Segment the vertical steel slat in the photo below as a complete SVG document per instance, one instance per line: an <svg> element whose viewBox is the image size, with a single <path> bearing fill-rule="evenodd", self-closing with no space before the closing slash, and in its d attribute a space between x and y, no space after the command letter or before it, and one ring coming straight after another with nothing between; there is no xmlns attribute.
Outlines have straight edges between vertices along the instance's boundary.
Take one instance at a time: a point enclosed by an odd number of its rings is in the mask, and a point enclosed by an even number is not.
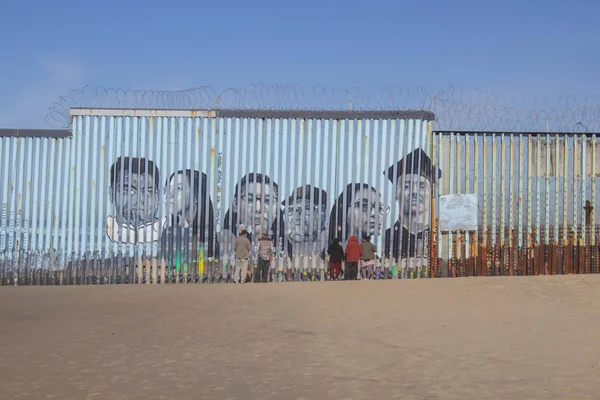
<svg viewBox="0 0 600 400"><path fill-rule="evenodd" d="M387 142L389 133L388 128L388 119L376 120L375 119L373 129L379 137L377 148L373 157L379 160L378 166L373 171L374 176L379 188L384 188L385 186L387 171L388 166L392 163L390 155L391 151ZM393 221L389 224L388 219L392 213L391 211L382 215L381 233L380 238L377 244L377 248L380 256L381 271L384 279L388 277L388 270L390 269L389 260L389 254L386 253L386 242L385 227L390 226L390 233L393 233ZM390 210L396 209L394 195L396 191L395 185L390 185L392 197L390 198L390 190L382 190L384 208L390 206ZM376 155L382 155L377 158Z"/></svg>
<svg viewBox="0 0 600 400"><path fill-rule="evenodd" d="M204 229L205 233L204 238L204 255L198 255L198 261L203 257L212 265L212 269L217 273L217 282L226 278L220 259L220 255L219 242L217 238L217 231L221 230L222 207L224 191L223 189L224 171L225 171L223 162L226 140L229 135L226 135L227 124L231 119L220 118L218 127L217 156L216 187L213 195L212 188L208 188L208 182L206 193L201 199L206 204L205 208ZM199 119L197 121L196 131L199 126ZM206 248L209 252L207 259L206 255ZM212 201L213 207L210 206Z"/></svg>
<svg viewBox="0 0 600 400"><path fill-rule="evenodd" d="M508 210L509 214L508 216L509 220L509 248L514 249L517 245L512 238L514 237L513 233L515 230L514 220L515 196L515 182L519 182L515 174L515 164L516 164L514 136L513 134L509 134L509 164L510 168L509 179L509 206ZM511 276L514 271L512 269L508 272Z"/></svg>
<svg viewBox="0 0 600 400"><path fill-rule="evenodd" d="M389 237L385 239L388 247L388 261L391 275L393 279L397 279L400 259L394 252L394 241L396 236L400 234L400 230L402 227L400 218L402 210L398 208L402 203L402 198L398 196L398 175L396 159L398 152L396 149L402 149L405 142L405 135L396 135L396 127L399 125L395 119L383 120L386 124L385 131L386 132L387 158L386 168L392 166L393 173L391 185L392 190L392 194L389 202L391 206L391 211L388 217L390 229ZM400 132L404 133L404 124ZM398 231L395 227L398 220ZM401 153L402 157L405 154Z"/></svg>
<svg viewBox="0 0 600 400"><path fill-rule="evenodd" d="M32 183L33 169L37 170L39 167L38 159L34 157L35 145L40 139L29 138L27 141L27 175L25 179L22 222L23 259L22 263L25 270L25 277L24 285L31 285L33 282L33 278L35 275L35 261L32 256L31 237L37 226L32 218L32 208L33 186L35 186L35 182Z"/></svg>
<svg viewBox="0 0 600 400"><path fill-rule="evenodd" d="M478 208L478 232L474 232L474 238L476 253L475 255L478 265L475 266L476 271L476 275L480 275L481 268L479 267L484 263L480 256L480 247L482 246L481 229L481 221L479 218L479 210L483 210L483 204L480 199L481 199L479 188L479 170L481 169L479 159L479 135L475 132L473 139L473 154L474 170L473 193L476 193ZM439 245L441 246L441 237L440 235ZM439 146L437 151L440 151ZM440 159L440 166L442 164Z"/></svg>
<svg viewBox="0 0 600 400"><path fill-rule="evenodd" d="M9 164L8 175L6 180L8 183L8 218L7 257L8 265L5 266L5 269L9 269L9 284L13 286L17 284L14 268L14 239L15 217L15 189L15 177L19 171L14 171L17 167L17 160L20 149L20 142L24 139L18 138L14 138L12 141L12 148L9 154Z"/></svg>
<svg viewBox="0 0 600 400"><path fill-rule="evenodd" d="M205 264L204 259L206 255L212 255L214 258L215 248L209 248L209 243L214 243L214 238L209 241L210 213L209 202L211 190L204 178L204 171L199 167L198 158L202 159L200 148L201 118L193 118L190 122L190 131L187 145L190 174L190 194L192 197L193 213L194 217L190 221L190 240L189 249L188 272L191 276L192 282L202 282L202 278L200 272ZM216 201L220 208L221 191L216 191ZM217 186L222 185L222 175L219 175ZM198 181L194 180L197 173ZM194 229L197 233L194 236Z"/></svg>
<svg viewBox="0 0 600 400"><path fill-rule="evenodd" d="M205 209L204 230L207 240L203 243L204 251L203 260L201 260L200 269L204 266L205 275L210 279L215 279L215 264L213 260L207 260L206 253L215 254L215 242L214 238L208 238L209 233L214 234L214 220L212 223L210 218L211 194L215 192L218 197L221 194L216 192L218 172L218 160L221 149L218 145L218 141L220 142L223 132L223 119L211 118L209 122L211 126L210 135L209 163L207 173L206 196L202 198L203 203L203 208ZM212 242L212 248L209 253L206 251ZM214 218L214 209L213 211L213 220ZM206 273L208 266L208 275Z"/></svg>
<svg viewBox="0 0 600 400"><path fill-rule="evenodd" d="M357 167L356 163L358 156L357 148L361 145L356 143L355 126L355 121L352 119L348 119L348 142L348 152L349 156L347 165L348 171L348 183L352 184L352 189L349 194L350 198L346 200L349 207L343 207L345 212L348 208L353 210L353 203L358 200L358 201L362 200L362 191L360 191L359 197L357 200L355 185L357 182L356 175ZM348 238L353 234L356 227L353 215L346 215L344 220L346 221L346 226L351 231L346 233L346 238ZM358 238L359 242L360 238Z"/></svg>
<svg viewBox="0 0 600 400"><path fill-rule="evenodd" d="M109 283L117 283L117 271L115 261L115 253L113 250L113 245L108 237L106 232L107 218L112 213L110 191L111 184L110 167L116 158L116 140L115 127L116 123L114 115L108 118L108 131L102 130L102 142L105 148L104 157L100 156L99 172L102 177L99 181L103 192L101 199L103 206L99 208L100 212L98 216L98 226L101 231L99 233L101 246L100 249L103 261L108 258L106 262L109 273Z"/></svg>
<svg viewBox="0 0 600 400"><path fill-rule="evenodd" d="M591 172L591 204L594 208L591 214L591 219L590 223L593 229L595 228L596 224L596 215L598 207L596 200L596 193L597 167L597 139L595 133L592 137ZM596 235L594 234L591 238L591 244L596 246Z"/></svg>
<svg viewBox="0 0 600 400"><path fill-rule="evenodd" d="M79 182L76 178L77 169L77 162L78 148L83 136L81 128L82 117L78 117L74 120L73 131L74 131L73 140L70 151L69 186L69 193L67 198L68 202L68 214L66 234L67 234L66 262L64 268L69 268L72 274L74 272L74 263L73 256L75 228L76 226L76 189ZM78 136L74 136L76 132Z"/></svg>
<svg viewBox="0 0 600 400"><path fill-rule="evenodd" d="M532 203L533 191L532 187L533 185L533 168L534 162L533 150L532 137L529 135L527 138L527 182L526 180L527 188L527 230L526 245L527 249L531 249L533 246L531 239L532 229Z"/></svg>
<svg viewBox="0 0 600 400"><path fill-rule="evenodd" d="M518 232L518 245L520 252L526 244L523 241L523 194L525 182L524 175L524 168L525 164L524 155L524 147L522 134L519 134L519 159L518 196L518 222L517 226Z"/></svg>
<svg viewBox="0 0 600 400"><path fill-rule="evenodd" d="M16 262L17 280L17 284L26 284L26 280L23 262L23 250L24 246L23 233L23 216L26 211L24 209L26 197L26 190L28 170L29 170L25 161L27 159L28 145L32 139L28 138L23 138L19 155L19 160L17 165L18 169L15 177L17 194L16 199L15 234L15 254L17 258Z"/></svg>
<svg viewBox="0 0 600 400"><path fill-rule="evenodd" d="M410 268L410 278L414 278L415 276L416 263L418 246L418 232L416 232L413 246L409 245L409 250L413 248L413 256L411 257L409 251L408 258L407 267ZM408 121L411 128L411 132L412 144L411 148L420 149L421 146L419 129L417 121L412 119ZM417 180L421 177L417 174L412 173L409 184L410 189L409 191L411 200L415 193L415 180ZM409 232L418 221L412 221L412 213L410 213L408 218ZM417 157L417 171L419 171L421 166L421 153L419 153ZM411 237L409 234L409 244Z"/></svg>
<svg viewBox="0 0 600 400"><path fill-rule="evenodd" d="M554 212L554 236L553 240L557 245L559 241L560 208L559 200L560 186L559 168L560 152L560 141L559 136L560 135L556 134L554 144L554 154L555 158L554 167L554 175L555 179L554 190L555 197Z"/></svg>
<svg viewBox="0 0 600 400"><path fill-rule="evenodd" d="M45 207L41 208L40 218L44 225L43 229L40 230L39 249L42 254L40 261L42 270L47 270L54 264L59 252L58 244L59 230L59 224L58 217L59 213L61 189L65 190L63 184L59 185L55 182L62 182L61 178L63 170L62 165L62 152L66 140L56 139L45 139L42 144L42 165L44 169L43 173L40 177L40 189L42 193L39 201L43 202L42 197L46 196ZM44 271L40 271L39 282L41 284L45 273Z"/></svg>
<svg viewBox="0 0 600 400"><path fill-rule="evenodd" d="M132 255L133 259L132 264L132 277L134 283L139 284L143 283L142 247L140 243L139 230L137 229L139 221L137 209L139 208L140 200L140 185L138 184L134 194L130 187L130 205L135 204L135 214L129 222L129 224L135 228L134 233L134 239L132 247ZM132 117L131 120L132 121L130 134L131 134L130 138L132 146L132 155L138 158L137 164L141 167L140 158L142 155L140 149L140 117ZM139 175L139 169L137 174L131 174L140 176L141 180L144 180L146 173L143 178Z"/></svg>
<svg viewBox="0 0 600 400"><path fill-rule="evenodd" d="M541 156L542 152L542 135L536 137L536 148L535 146L536 154L535 178L536 186L536 214L535 223L536 231L535 239L538 244L541 242L540 231L542 227L541 215L541 203L543 174L541 170L542 160ZM546 190L548 189L544 188Z"/></svg>
<svg viewBox="0 0 600 400"><path fill-rule="evenodd" d="M312 165L311 163L310 132L312 127L311 124L311 120L301 120L301 137L303 152L303 157L299 160L301 165L300 172L300 178L297 183L297 187L301 187L308 182L308 167ZM306 270L308 269L311 258L311 252L306 243L302 242L300 251L305 261L304 265ZM305 228L305 222L304 218L301 218L301 232L303 232Z"/></svg>
<svg viewBox="0 0 600 400"><path fill-rule="evenodd" d="M327 146L326 138L323 132L323 128L324 120L319 118L316 122L316 130L312 142L312 150L316 156L316 162L313 171L312 181L317 188L318 198L317 203L312 202L317 211L311 219L313 222L312 232L317 232L317 237L312 240L316 241L313 245L314 256L318 263L318 272L320 280L326 280L325 274L327 270L325 263L325 256L321 253L326 251L325 243L323 239L323 221L321 217L322 210L326 208L326 203L327 199L323 197L323 191L326 191L325 177L326 171L325 165L326 161L325 154L331 154L330 150ZM321 151L319 151L318 143L321 143ZM315 193L314 188L310 199Z"/></svg>
<svg viewBox="0 0 600 400"><path fill-rule="evenodd" d="M573 194L573 201L571 205L572 209L572 226L573 232L577 232L576 231L578 224L578 210L580 198L578 190L580 190L578 182L578 165L577 161L578 155L578 139L575 134L572 138L572 164L570 165L572 169L572 181L570 178L569 180Z"/></svg>
<svg viewBox="0 0 600 400"><path fill-rule="evenodd" d="M586 216L585 203L586 195L587 167L586 163L587 147L586 145L587 139L585 135L581 135L581 160L580 164L581 172L580 177L581 199L579 206L580 210L581 221L579 225L581 227L582 237L583 243L586 243Z"/></svg>
<svg viewBox="0 0 600 400"><path fill-rule="evenodd" d="M328 120L326 127L326 132L330 139L329 143L330 153L331 155L328 168L329 186L332 192L328 194L331 200L329 201L332 218L326 218L327 223L328 243L329 245L334 238L339 238L341 242L344 238L341 238L335 230L335 224L337 213L336 206L336 202L339 190L337 189L341 186L338 180L338 158L340 155L338 137L338 130L339 120ZM329 232L334 232L333 234L329 234Z"/></svg>
<svg viewBox="0 0 600 400"><path fill-rule="evenodd" d="M449 194L456 194L457 192L458 174L456 166L457 159L459 158L457 143L457 135L454 133L450 133L449 153L450 163L449 162L450 167L449 176L450 180L449 187ZM448 235L449 246L448 247L448 257L452 264L452 271L449 271L449 275L453 277L457 276L456 266L455 262L456 258L455 248L454 233L449 230ZM459 237L457 232L457 239Z"/></svg>
<svg viewBox="0 0 600 400"><path fill-rule="evenodd" d="M97 159L96 145L92 148L90 143L94 143L92 137L97 131L98 117L85 117L85 129L80 160L80 191L78 196L81 202L80 211L80 223L79 227L80 237L80 241L79 245L80 263L83 267L86 274L84 278L90 277L92 272L95 274L95 264L93 271L91 267L92 259L89 251L91 250L88 246L88 234L93 234L90 231L90 223L88 215L88 193L92 191L92 201L95 201L95 177L91 177L89 173L90 169L90 158L92 163ZM92 206L91 210L95 210ZM88 156L92 153L91 157Z"/></svg>
<svg viewBox="0 0 600 400"><path fill-rule="evenodd" d="M285 201L285 204L288 204L287 199L287 193L283 191L285 178L286 165L284 154L283 140L281 130L281 119L277 118L271 128L271 135L273 143L272 148L276 155L272 159L271 170L273 175L279 177L279 197L278 206ZM275 253L277 257L277 270L278 274L284 272L284 260L287 260L287 231L285 228L284 231L279 234L279 237L273 238L273 244L275 249ZM281 226L288 227L286 221L279 225Z"/></svg>
<svg viewBox="0 0 600 400"><path fill-rule="evenodd" d="M501 242L500 244L503 249L506 244L505 229L505 214L506 192L505 194L506 187L506 183L505 179L506 173L506 138L504 133L502 133L500 139L500 149L501 153L500 170L500 179L501 181L500 196L499 200L500 204L500 238Z"/></svg>
<svg viewBox="0 0 600 400"><path fill-rule="evenodd" d="M7 208L6 203L6 195L8 191L3 185L8 182L4 179L0 179L0 204L2 209L0 216L0 285L6 285L7 283L4 267L6 247L5 245L6 231L6 214ZM0 159L7 161L8 155L6 150L10 143L11 138L0 137ZM4 175L4 166L0 160L0 162L0 177Z"/></svg>
<svg viewBox="0 0 600 400"><path fill-rule="evenodd" d="M443 144L442 135L437 133L436 144L436 152L435 156L437 160L437 165L441 168L443 168L443 151L441 151L441 145ZM441 262L443 253L443 245L441 229L438 224L437 235L437 253L436 255L439 260L435 263ZM437 183L436 188L436 205L438 220L437 222L439 223L440 195L443 193L443 179L446 179L444 174L444 178ZM443 276L443 266L438 264L436 272L437 276Z"/></svg>
<svg viewBox="0 0 600 400"><path fill-rule="evenodd" d="M399 178L401 181L401 190L399 216L398 217L399 227L398 232L395 232L392 244L396 241L395 236L399 236L398 243L399 243L397 265L398 272L401 272L402 278L406 278L406 269L408 265L408 257L403 259L402 247L404 232L403 226L410 227L410 220L406 221L404 218L405 197L404 192L406 188L407 181L406 177L407 173L407 163L405 162L402 167L402 174L395 166L396 171L394 175L394 179L397 186ZM411 121L403 120L394 120L395 124L394 135L398 128L399 132L399 137L402 149L401 157L405 157L413 145L413 133ZM410 196L410 188L409 190L409 198ZM399 174L401 178L398 177Z"/></svg>
<svg viewBox="0 0 600 400"><path fill-rule="evenodd" d="M275 133L278 139L279 146L278 149L279 154L278 159L280 182L279 190L281 199L285 199L288 194L288 188L287 183L291 181L292 172L290 167L290 163L285 160L294 160L292 157L288 158L287 155L290 148L292 146L293 140L288 133L289 123L289 119L278 119L276 125ZM285 229L279 240L278 250L283 256L282 267L287 279L291 280L291 258L293 249L290 249L290 244L289 229ZM295 155L295 151L291 153Z"/></svg>
<svg viewBox="0 0 600 400"><path fill-rule="evenodd" d="M226 283L233 275L232 265L230 261L230 252L229 248L230 244L230 236L226 236L228 227L225 224L224 215L229 209L233 199L233 192L235 185L235 178L233 174L234 165L237 163L233 161L234 147L234 132L235 120L228 117L226 125L226 142L223 157L224 183L222 202L224 209L218 210L215 214L215 223L218 223L220 230L217 236L220 244L220 252L219 257L223 267L224 273L228 275L224 277Z"/></svg>
<svg viewBox="0 0 600 400"><path fill-rule="evenodd" d="M0 203L2 210L0 217L0 270L1 268L0 284L7 285L7 279L5 267L6 256L7 248L5 242L6 242L7 228L7 218L8 204L7 197L9 188L4 186L8 184L8 166L11 142L11 138L0 137L0 152L1 160L5 160L3 164L0 160L0 176L3 178L0 181Z"/></svg>
<svg viewBox="0 0 600 400"><path fill-rule="evenodd" d="M146 153L148 160L152 160L159 171L159 182L157 186L153 177L147 179L152 179L152 189L150 192L151 199L157 197L159 204L155 211L158 222L158 233L152 228L150 236L150 243L146 246L150 254L147 255L151 261L148 264L151 270L148 274L147 270L148 280L152 279L152 284L158 284L158 267L159 263L158 256L158 243L162 229L162 217L160 203L164 202L161 196L161 187L163 183L165 173L160 173L162 162L158 156L157 145L160 135L158 119L152 116L147 118L147 132ZM150 202L150 207L155 208L154 204Z"/></svg>
<svg viewBox="0 0 600 400"><path fill-rule="evenodd" d="M347 176L348 172L345 163L347 157L349 156L347 146L346 121L342 119L338 121L338 141L339 145L338 150L338 155L336 167L336 174L338 177L338 189L336 192L336 200L342 204L342 206L336 205L341 208L335 210L335 217L334 219L335 225L333 229L335 229L335 236L340 238L341 243L345 244L347 240L346 229L342 221L345 221L346 215L344 208L346 197L345 191L348 180Z"/></svg>
<svg viewBox="0 0 600 400"><path fill-rule="evenodd" d="M472 187L470 173L471 164L470 139L469 141L470 135L465 133L464 138L464 145L465 149L464 151L465 157L464 155L465 166L464 170L465 182L463 189L463 194L467 194L472 193ZM470 231L467 230L465 233L465 258L467 261L467 271L466 276L472 276L473 271L470 270L469 266L471 265L470 261L471 255L470 250L471 242ZM473 165L477 165L476 161Z"/></svg>
<svg viewBox="0 0 600 400"><path fill-rule="evenodd" d="M204 209L205 216L202 228L205 233L203 238L200 238L200 242L203 242L202 246L204 246L206 255L207 244L213 241L213 253L215 252L216 242L216 238L209 238L211 222L210 215L211 199L216 200L211 198L212 189L209 179L210 175L211 151L210 147L212 136L217 134L217 126L218 122L216 118L204 118L198 122L198 129L200 129L200 134L197 139L196 150L202 162L198 169L201 177L200 181L201 187L206 184L206 194L202 198L201 210ZM200 259L198 263L195 267L195 272L199 277L198 279L203 282L206 275L205 271L208 264L205 257L204 261ZM220 201L218 207L222 207ZM213 211L213 219L214 217L214 209ZM221 213L219 209L218 213Z"/></svg>
<svg viewBox="0 0 600 400"><path fill-rule="evenodd" d="M91 164L86 161L85 168L84 177L90 184L90 190L84 194L84 223L86 226L87 245L83 248L87 250L90 257L87 261L88 265L92 262L95 274L98 278L98 283L101 283L102 270L98 264L102 260L98 258L96 235L97 231L96 226L96 218L101 209L97 203L100 196L98 182L99 178L98 169L98 158L102 156L104 152L100 137L103 130L100 125L101 119L104 121L104 117L94 117L93 122L93 127L90 139L90 147L86 147L87 154L92 153ZM89 196L90 208L89 217L87 211L88 201Z"/></svg>
<svg viewBox="0 0 600 400"><path fill-rule="evenodd" d="M55 270L57 262L59 265L64 259L65 237L65 231L67 220L67 197L69 186L69 170L67 162L69 155L68 149L73 139L57 141L57 154L55 159L57 172L55 181L53 176L48 184L54 184L55 200L54 205L50 212L51 231L52 243L52 250L56 254L52 254L52 258L48 270ZM58 182L64 183L59 186Z"/></svg>
<svg viewBox="0 0 600 400"><path fill-rule="evenodd" d="M568 201L569 183L568 164L569 157L568 142L568 138L565 137L564 142L564 147L563 170L563 229L563 243L566 243L567 239L568 221Z"/></svg>
<svg viewBox="0 0 600 400"><path fill-rule="evenodd" d="M159 245L160 255L160 280L161 284L166 284L168 275L169 268L171 267L170 246L169 238L167 232L170 222L168 210L167 210L165 201L168 195L167 188L163 187L160 204L160 214L163 233L166 236L160 240ZM166 117L160 117L159 121L160 133L160 160L162 161L161 176L168 176L169 172L170 158L170 139L172 138L170 130L170 119Z"/></svg>
<svg viewBox="0 0 600 400"><path fill-rule="evenodd" d="M546 162L545 171L545 225L545 244L548 245L550 244L550 239L549 235L550 227L551 212L550 205L550 188L551 164L550 154L551 142L550 135L546 135L545 144L546 154L545 158ZM556 176L555 181L556 183Z"/></svg>
<svg viewBox="0 0 600 400"><path fill-rule="evenodd" d="M123 232L118 223L117 217L120 218L123 209L122 202L117 202L117 198L121 197L125 198L125 189L123 186L123 175L125 168L125 160L121 154L129 154L129 142L127 139L126 128L125 126L126 118L117 118L117 142L115 146L115 159L111 162L115 163L119 159L121 160L120 164L114 164L114 175L111 179L115 186L112 193L113 201L113 224L117 231L114 237L114 250L117 256L118 280L119 283L128 283L127 269L130 261L126 260L128 247L127 246L128 235L123 238ZM118 152L121 147L123 149L123 153ZM120 221L126 224L128 221Z"/></svg>
<svg viewBox="0 0 600 400"><path fill-rule="evenodd" d="M489 209L488 202L488 184L489 186L488 171L489 167L490 167L488 159L488 145L487 136L483 136L483 142L482 146L483 154L483 201L482 205L483 209L483 243L487 250L490 245L488 238L488 215Z"/></svg>
<svg viewBox="0 0 600 400"><path fill-rule="evenodd" d="M108 170L107 167L107 145L106 141L107 133L107 117L103 116L100 122L100 129L98 133L98 144L100 153L97 162L94 166L95 169L93 173L96 178L96 182L98 193L98 204L97 208L91 208L96 212L95 227L92 231L96 233L97 238L95 251L99 260L102 273L106 280L105 283L112 283L112 273L107 262L105 251L104 252L106 237L104 231L103 217L107 214L106 204L107 202L107 186L106 179ZM113 135L109 136L112 140Z"/></svg>
<svg viewBox="0 0 600 400"><path fill-rule="evenodd" d="M496 208L497 204L496 189L497 180L496 175L498 165L497 156L497 141L496 134L493 134L492 137L491 149L492 155L492 167L491 190L491 210L492 214L491 219L492 226L491 227L492 231L491 240L491 245L494 249L496 245L496 228L497 224L496 219Z"/></svg>

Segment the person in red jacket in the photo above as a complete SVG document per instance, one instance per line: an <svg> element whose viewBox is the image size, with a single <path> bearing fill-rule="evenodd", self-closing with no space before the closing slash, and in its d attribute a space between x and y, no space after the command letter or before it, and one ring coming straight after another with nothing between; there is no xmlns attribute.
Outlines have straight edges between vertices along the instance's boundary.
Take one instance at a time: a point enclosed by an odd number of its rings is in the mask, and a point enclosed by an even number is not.
<svg viewBox="0 0 600 400"><path fill-rule="evenodd" d="M357 280L358 269L358 265L360 258L362 254L362 248L355 235L354 235L349 238L348 243L345 250L346 262L346 268L344 274L345 280Z"/></svg>

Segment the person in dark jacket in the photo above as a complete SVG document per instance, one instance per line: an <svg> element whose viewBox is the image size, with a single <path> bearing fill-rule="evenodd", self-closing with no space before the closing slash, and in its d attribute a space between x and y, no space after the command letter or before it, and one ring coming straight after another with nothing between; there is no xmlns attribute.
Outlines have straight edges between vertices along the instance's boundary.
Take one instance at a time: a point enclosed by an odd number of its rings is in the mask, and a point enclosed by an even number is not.
<svg viewBox="0 0 600 400"><path fill-rule="evenodd" d="M344 250L342 246L341 246L339 238L335 238L329 247L327 251L330 257L330 280L339 280L340 276L341 266L341 262L345 259Z"/></svg>
<svg viewBox="0 0 600 400"><path fill-rule="evenodd" d="M352 235L349 239L345 250L346 266L346 270L344 275L346 280L357 280L358 269L358 265L360 258L362 254L362 249L355 235Z"/></svg>

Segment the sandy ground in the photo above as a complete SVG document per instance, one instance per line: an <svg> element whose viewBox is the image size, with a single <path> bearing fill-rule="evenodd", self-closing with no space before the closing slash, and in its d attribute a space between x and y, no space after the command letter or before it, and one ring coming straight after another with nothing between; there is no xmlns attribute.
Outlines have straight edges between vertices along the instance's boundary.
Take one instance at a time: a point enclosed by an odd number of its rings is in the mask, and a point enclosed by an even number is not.
<svg viewBox="0 0 600 400"><path fill-rule="evenodd" d="M135 285L0 288L0 399L462 399L600 399L600 275L558 277L478 278L395 281L284 283L267 284Z"/></svg>

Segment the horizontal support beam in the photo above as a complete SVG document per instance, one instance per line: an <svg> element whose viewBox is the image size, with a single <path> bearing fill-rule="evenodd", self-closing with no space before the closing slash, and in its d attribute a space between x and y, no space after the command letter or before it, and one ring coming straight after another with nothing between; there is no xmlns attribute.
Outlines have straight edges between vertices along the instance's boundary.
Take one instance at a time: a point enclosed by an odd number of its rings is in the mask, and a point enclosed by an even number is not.
<svg viewBox="0 0 600 400"><path fill-rule="evenodd" d="M68 138L72 137L72 132L69 130L55 130L33 129L0 129L0 137L32 138Z"/></svg>
<svg viewBox="0 0 600 400"><path fill-rule="evenodd" d="M412 111L387 110L373 111L343 111L329 110L325 111L313 110L182 110L150 109L71 108L71 116L98 116L131 117L157 117L220 118L296 119L378 119L416 119L430 121L436 119L433 112L416 110Z"/></svg>

